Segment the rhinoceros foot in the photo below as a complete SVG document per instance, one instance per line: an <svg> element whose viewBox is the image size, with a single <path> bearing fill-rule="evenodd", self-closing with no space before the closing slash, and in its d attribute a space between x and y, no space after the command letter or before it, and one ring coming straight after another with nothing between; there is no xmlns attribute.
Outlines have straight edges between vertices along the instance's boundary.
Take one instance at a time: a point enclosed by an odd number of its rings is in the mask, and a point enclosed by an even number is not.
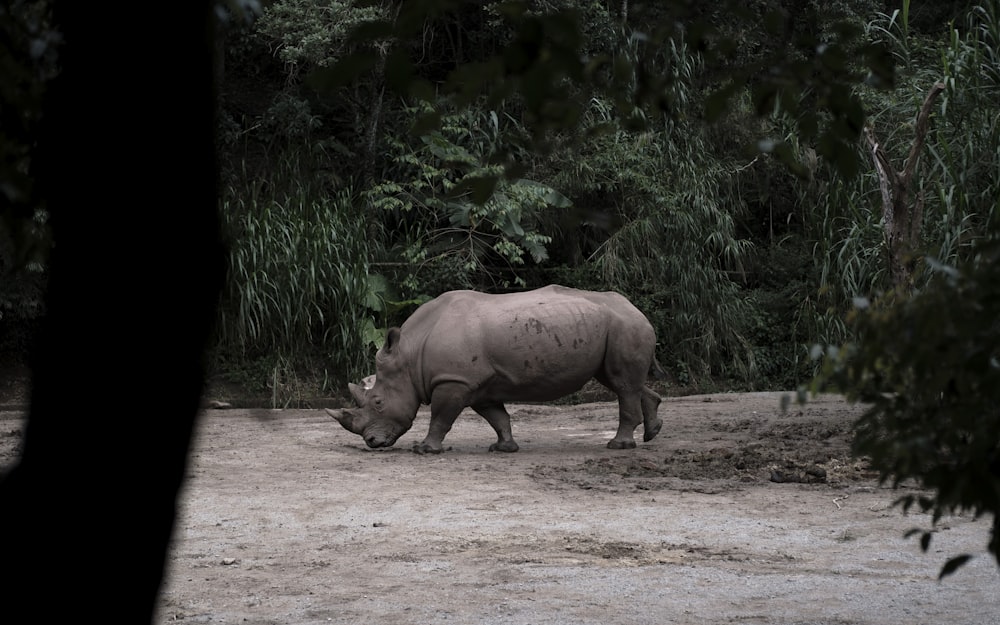
<svg viewBox="0 0 1000 625"><path fill-rule="evenodd" d="M519 451L519 447L516 442L512 441L499 441L493 444L489 447L489 451L493 452L495 451L506 452L510 453Z"/></svg>
<svg viewBox="0 0 1000 625"><path fill-rule="evenodd" d="M647 442L651 440L657 436L662 426L662 419L657 418L654 422L644 429L644 441Z"/></svg>
<svg viewBox="0 0 1000 625"><path fill-rule="evenodd" d="M414 453L422 455L427 454L439 454L443 452L443 447L439 445L435 446L430 445L425 442L421 442L419 443L415 443L412 449Z"/></svg>
<svg viewBox="0 0 1000 625"><path fill-rule="evenodd" d="M612 439L612 440L608 442L607 447L610 449L632 449L636 448L636 444L634 440L625 441L621 441Z"/></svg>

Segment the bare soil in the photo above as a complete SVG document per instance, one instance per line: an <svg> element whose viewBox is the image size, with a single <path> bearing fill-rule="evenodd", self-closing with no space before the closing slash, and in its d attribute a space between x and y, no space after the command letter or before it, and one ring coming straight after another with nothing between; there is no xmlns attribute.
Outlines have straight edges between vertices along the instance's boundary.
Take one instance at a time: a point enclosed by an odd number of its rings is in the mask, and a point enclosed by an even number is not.
<svg viewBox="0 0 1000 625"><path fill-rule="evenodd" d="M520 451L511 455L486 451L496 437L485 421L467 409L445 441L446 453L423 457L408 451L425 433L430 413L422 409L413 428L389 450L371 450L320 410L206 410L201 418L156 623L307 624L333 623L426 624L626 624L699 623L790 624L1000 623L1000 572L985 551L989 521L956 516L942 521L926 554L907 529L932 527L928 516L902 513L891 504L902 493L880 486L866 462L849 456L849 431L860 410L831 395L782 412L778 392L677 397L665 400L659 411L666 421L659 437L628 452L605 449L618 421L615 402L509 406ZM0 466L14 459L20 440L20 412L0 412ZM970 564L939 583L936 575L946 558L965 552L977 554Z"/></svg>

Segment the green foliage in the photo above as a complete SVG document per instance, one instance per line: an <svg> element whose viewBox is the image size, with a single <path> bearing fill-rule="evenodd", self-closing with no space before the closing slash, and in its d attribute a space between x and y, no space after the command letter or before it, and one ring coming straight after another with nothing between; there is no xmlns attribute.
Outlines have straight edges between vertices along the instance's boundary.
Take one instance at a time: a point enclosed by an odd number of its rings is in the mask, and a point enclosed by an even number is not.
<svg viewBox="0 0 1000 625"><path fill-rule="evenodd" d="M385 276L378 274L368 274L368 294L365 301L365 306L381 320L380 324L372 317L366 318L361 331L362 342L375 352L382 347L389 327L402 325L408 315L420 305L433 298L424 294L408 299L401 299L398 292Z"/></svg>
<svg viewBox="0 0 1000 625"><path fill-rule="evenodd" d="M861 133L867 115L856 90L863 84L890 89L893 84L893 60L880 44L864 39L860 21L875 3L860 1L799 5L793 9L782 3L729 3L729 15L718 15L718 26L702 24L705 33L690 39L690 45L700 48L707 42L706 65L715 81L706 100L706 113L710 120L718 120L734 101L749 91L756 116L762 118L778 115L784 118L799 141L810 145L823 160L848 179L856 174L862 161L853 148ZM809 169L780 138L761 136L758 145L760 151L774 156L798 176L807 177Z"/></svg>
<svg viewBox="0 0 1000 625"><path fill-rule="evenodd" d="M364 193L372 207L384 214L389 223L413 224L410 229L390 228L399 238L386 246L404 250L405 260L419 271L433 271L445 266L454 284L466 287L488 283L524 284L515 268L528 262L540 263L548 259L546 245L552 239L538 230L539 218L548 211L569 207L569 200L549 186L521 178L507 179L504 166L488 164L486 160L496 145L501 132L500 117L493 111L484 114L464 113L443 117L441 129L419 137L418 141L394 140L392 178L371 187Z"/></svg>
<svg viewBox="0 0 1000 625"><path fill-rule="evenodd" d="M876 301L873 305L861 299L851 322L857 338L840 350L830 350L819 385L827 385L845 391L850 399L869 406L857 424L854 445L856 453L868 456L883 480L898 486L907 479L934 491L933 497L904 496L898 502L905 510L917 504L921 510L931 513L934 524L944 515L971 510L976 516L994 515L989 549L1000 563L1000 343L1000 240L993 239L976 246L972 260L958 268L933 262L934 278L921 293ZM951 560L941 572L943 577L966 560ZM930 532L925 533L921 545L927 550Z"/></svg>
<svg viewBox="0 0 1000 625"><path fill-rule="evenodd" d="M256 22L256 31L276 53L285 64L290 76L298 76L301 72L331 65L350 53L357 42L350 40L349 36L354 29L367 22L388 18L388 9L376 3L328 0L280 0L268 4Z"/></svg>
<svg viewBox="0 0 1000 625"><path fill-rule="evenodd" d="M824 256L824 281L841 301L854 299L856 309L851 313L843 348L815 348L816 355L827 354L814 388L832 387L869 406L856 428L855 452L869 456L883 480L898 486L907 479L933 491L933 496L900 498L904 511L916 505L937 523L943 515L965 511L994 517L989 549L1000 565L1000 352L996 352L1000 339L1000 241L997 236L997 211L1000 194L1000 148L997 131L998 80L983 66L995 62L1000 30L1000 4L993 0L972 10L963 27L954 27L944 44L922 38L909 29L906 12L880 17L882 26L873 29L900 58L902 99L870 97L878 127L892 139L885 144L893 160L906 158L913 118L930 82L946 79L926 148L930 156L916 175L915 201L923 212L922 247L915 251L925 259L913 293L891 292L878 296L887 283L878 275L885 270L877 182L872 175L849 182L833 180L823 231L831 235ZM960 568L971 556L961 555L947 561L940 572L942 578ZM916 530L924 550L929 548L932 532ZM940 71L926 60L940 59Z"/></svg>
<svg viewBox="0 0 1000 625"><path fill-rule="evenodd" d="M820 287L824 302L829 302L842 311L852 297L875 293L888 283L884 232L881 212L878 205L878 182L873 172L850 180L835 179L820 202L819 209L810 216L810 226L816 229L814 235L816 239L815 259L820 265Z"/></svg>
<svg viewBox="0 0 1000 625"><path fill-rule="evenodd" d="M925 185L928 198L938 206L939 221L929 224L937 229L941 244L936 256L944 261L963 257L962 251L969 243L995 226L1000 210L1000 122L996 113L1000 96L1000 14L1000 1L990 0L970 11L964 25L952 28L947 46L940 54L946 90L942 96L940 114L945 122L938 130L928 148L932 158L932 174L937 178L932 185Z"/></svg>
<svg viewBox="0 0 1000 625"><path fill-rule="evenodd" d="M266 188L274 190L243 195L233 190L223 199L224 226L230 240L229 279L221 305L218 327L218 352L250 359L273 355L296 363L322 361L324 367L338 373L356 376L366 371L370 354L360 332L370 314L365 305L371 289L367 277L370 248L369 233L356 195L345 189L330 197L304 181L296 184L275 177Z"/></svg>
<svg viewBox="0 0 1000 625"><path fill-rule="evenodd" d="M932 40L910 27L906 3L900 11L878 15L866 25L866 34L897 59L896 91L869 89L858 92L882 146L892 162L902 169L914 140L914 120L930 86L944 77L959 76L940 97L919 169L915 171L911 200L922 213L921 243L914 252L919 256L928 255L948 264L961 261L995 218L1000 189L1000 147L996 114L997 89L980 67L996 47L996 10L982 7L973 11L962 31L954 30L949 41ZM854 297L874 295L889 288L888 255L878 181L868 148L856 145L859 160L867 162L860 177L846 178L827 167L815 169L810 184L797 187L801 202L817 205L817 209L803 213L805 233L816 242L814 258L819 268L820 287L811 323L834 345L848 339L848 330L841 319ZM810 148L786 126L789 137L787 143L796 155L807 154ZM932 277L921 262L914 280L920 287Z"/></svg>
<svg viewBox="0 0 1000 625"><path fill-rule="evenodd" d="M735 236L734 208L722 183L726 176L719 163L707 157L708 150L692 126L678 125L666 116L659 131L634 132L625 130L595 135L580 151L568 153L556 161L554 183L571 196L588 198L591 225L581 224L563 236L579 236L584 228L594 237L585 251L602 284L630 296L651 317L667 362L677 362L694 383L711 375L731 376L744 380L756 373L752 352L748 350L742 331L748 303L729 273L741 274L750 243ZM697 61L676 46L675 72L697 72ZM603 123L612 109L595 100L589 112L594 124ZM674 102L687 102L691 96L678 88ZM600 214L610 229L594 231Z"/></svg>
<svg viewBox="0 0 1000 625"><path fill-rule="evenodd" d="M879 47L861 40L859 26L845 17L827 25L811 5L802 24L821 31L822 41L815 36L793 37L784 29L783 8L770 6L762 22L769 27L768 52L743 65L735 62L735 42L713 22L719 16L703 14L692 2L676 1L664 9L645 9L654 17L632 31L617 29L609 12L596 2L571 7L561 2L534 3L516 2L488 3L486 9L498 17L489 23L508 36L507 41L495 41L503 51L458 64L436 86L420 75L409 50L398 48L392 55L376 49L361 50L319 72L312 83L324 93L340 89L384 62L389 83L401 96L435 103L439 95L462 107L476 104L483 96L489 109L516 98L537 147L551 149L545 144L555 134L575 131L583 120L589 99L595 96L613 104L618 116L637 129L644 124L642 111L659 111L675 117L684 106L673 98L678 77L664 58L684 31L686 42L706 59L706 76L727 76L711 86L706 110L713 119L726 109L731 98L749 87L754 91L757 114L765 115L777 109L790 116L803 136L816 141L818 152L848 175L857 169L857 154L850 148L860 135L865 113L852 89L863 82L892 85L891 59ZM386 17L358 28L357 37L411 42L421 26L426 26L448 2L408 3L397 18ZM799 166L779 144L763 143L764 147L786 160L789 167ZM735 14L744 15L740 2L727 5ZM641 6L638 21L647 18Z"/></svg>
<svg viewBox="0 0 1000 625"><path fill-rule="evenodd" d="M796 388L815 374L815 366L809 355L808 347L815 341L821 341L827 338L820 333L827 324L816 324L815 320L820 316L816 308L816 268L812 261L812 249L808 242L799 236L786 235L765 248L756 251L755 268L749 287L745 291L748 296L748 310L743 331L753 353L757 374L745 381L745 387L752 390ZM845 333L835 335L838 341L843 340Z"/></svg>
<svg viewBox="0 0 1000 625"><path fill-rule="evenodd" d="M942 79L947 89L940 98L934 128L926 143L928 161L917 176L917 201L923 203L925 249L919 250L945 262L955 262L963 257L970 244L983 235L996 212L1000 196L1000 125L996 115L996 103L1000 97L1000 75L992 67L998 60L996 49L1000 42L1000 19L997 1L993 1L972 10L962 24L955 24L944 44L911 34L906 10L882 17L873 24L873 32L884 38L889 48L901 60L900 89L904 99L875 103L875 118L879 126L888 130L887 144L895 161L902 162L907 157L913 118L929 86Z"/></svg>
<svg viewBox="0 0 1000 625"><path fill-rule="evenodd" d="M693 383L721 376L747 387L793 383L811 369L803 344L847 342L854 328L843 321L852 298L884 290L886 249L871 155L857 141L863 123L873 123L892 162L902 164L913 136L913 119L930 84L946 80L915 182L926 212L920 254L959 263L995 220L998 189L995 101L996 2L985 3L943 41L923 5L878 14L884 5L870 0L836 0L827 4L707 3L498 2L468 3L438 0L394 4L281 1L258 23L255 40L286 65L259 103L232 133L260 173L291 152L302 156L296 170L267 189L282 205L304 179L319 202L354 179L365 211L366 264L384 279L366 274L350 345L378 346L383 327L403 318L421 298L454 287L504 289L554 280L586 288L619 288L647 310L661 337L660 358Z"/></svg>
<svg viewBox="0 0 1000 625"><path fill-rule="evenodd" d="M287 93L278 94L265 113L262 122L263 129L280 146L292 145L298 148L302 146L310 146L319 147L313 135L322 127L322 121L313 111L308 101Z"/></svg>

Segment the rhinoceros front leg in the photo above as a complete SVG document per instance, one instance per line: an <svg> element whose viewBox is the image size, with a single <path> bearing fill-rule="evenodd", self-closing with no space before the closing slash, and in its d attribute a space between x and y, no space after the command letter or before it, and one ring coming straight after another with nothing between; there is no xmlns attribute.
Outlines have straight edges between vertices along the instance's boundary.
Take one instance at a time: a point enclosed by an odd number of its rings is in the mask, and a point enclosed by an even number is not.
<svg viewBox="0 0 1000 625"><path fill-rule="evenodd" d="M431 401L431 417L428 432L424 440L414 444L413 451L419 454L433 453L438 455L443 449L442 443L445 436L451 429L456 419L466 405L467 390L465 386L457 383L446 383L438 385L432 392Z"/></svg>
<svg viewBox="0 0 1000 625"><path fill-rule="evenodd" d="M485 403L472 405L472 408L479 414L484 417L497 433L498 441L489 447L489 451L516 452L519 448L517 444L513 439L512 434L511 423L509 414L502 403Z"/></svg>
<svg viewBox="0 0 1000 625"><path fill-rule="evenodd" d="M643 418L642 408L641 393L637 392L619 393L619 426L616 435L606 446L611 449L631 449L636 447L633 432Z"/></svg>

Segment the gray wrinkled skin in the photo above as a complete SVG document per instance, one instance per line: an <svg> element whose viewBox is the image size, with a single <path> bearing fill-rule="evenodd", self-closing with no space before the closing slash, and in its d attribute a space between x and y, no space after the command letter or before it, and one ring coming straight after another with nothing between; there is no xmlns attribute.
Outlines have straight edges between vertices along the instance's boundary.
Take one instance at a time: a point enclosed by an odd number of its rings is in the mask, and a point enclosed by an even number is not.
<svg viewBox="0 0 1000 625"><path fill-rule="evenodd" d="M655 334L647 318L624 297L614 292L588 292L554 285L528 292L498 295L467 291L450 291L422 305L400 328L390 328L384 345L376 355L376 374L348 387L359 408L327 412L348 430L363 437L369 448L389 447L411 427L421 404L431 404L431 419L427 436L413 447L416 453L441 453L443 440L461 411L469 406L488 421L499 437L489 450L517 452L505 401L533 402L554 400L577 391L594 378L619 396L619 428L608 447L616 450L636 447L632 432L643 422L645 442L658 434L663 421L656 414L661 398L644 385L654 362Z"/></svg>

